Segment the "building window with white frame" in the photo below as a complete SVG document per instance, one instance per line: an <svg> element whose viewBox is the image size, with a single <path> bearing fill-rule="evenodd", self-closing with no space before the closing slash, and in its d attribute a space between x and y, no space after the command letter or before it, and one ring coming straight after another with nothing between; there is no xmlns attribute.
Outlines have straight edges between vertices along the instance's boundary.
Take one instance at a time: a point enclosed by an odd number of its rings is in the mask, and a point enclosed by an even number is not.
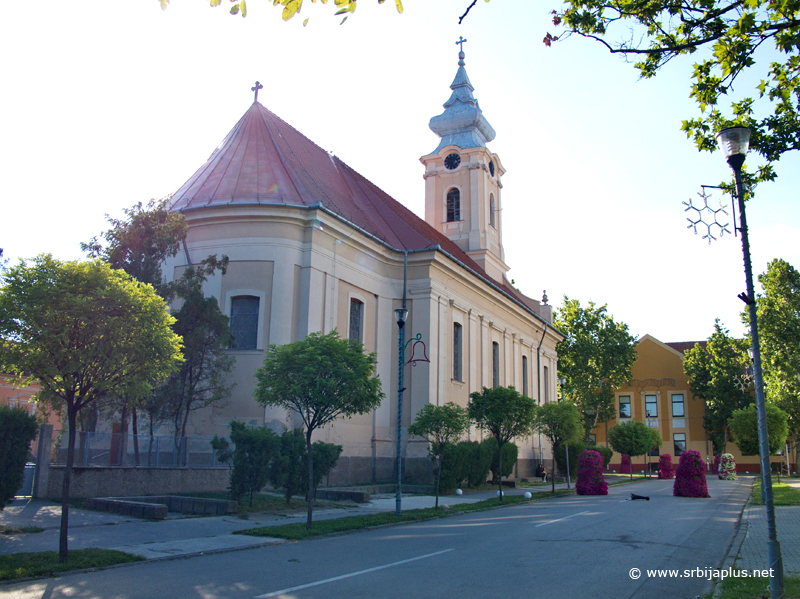
<svg viewBox="0 0 800 599"><path fill-rule="evenodd" d="M364 303L357 299L351 299L350 303L349 326L349 339L353 341L363 342Z"/></svg>
<svg viewBox="0 0 800 599"><path fill-rule="evenodd" d="M522 356L522 394L527 397L529 394L528 369L528 360L527 356Z"/></svg>
<svg viewBox="0 0 800 599"><path fill-rule="evenodd" d="M453 328L453 379L459 381L463 381L462 368L462 325L458 323L454 323Z"/></svg>
<svg viewBox="0 0 800 599"><path fill-rule="evenodd" d="M492 342L492 377L493 387L495 388L500 386L500 367L499 363L500 359L499 350L499 344L496 342Z"/></svg>
<svg viewBox="0 0 800 599"><path fill-rule="evenodd" d="M620 419L631 419L631 400L630 396L626 395L619 397L619 415Z"/></svg>
<svg viewBox="0 0 800 599"><path fill-rule="evenodd" d="M250 350L257 349L258 323L260 298L252 296L236 296L231 298L231 309L229 326L230 328L231 338L229 347L232 349L241 349Z"/></svg>
<svg viewBox="0 0 800 599"><path fill-rule="evenodd" d="M549 401L549 391L550 385L549 374L549 370L548 366L544 366L543 371L543 397L545 403Z"/></svg>
<svg viewBox="0 0 800 599"><path fill-rule="evenodd" d="M681 455L686 449L686 433L673 433L674 455L677 457Z"/></svg>
<svg viewBox="0 0 800 599"><path fill-rule="evenodd" d="M453 188L447 192L446 201L446 217L447 222L456 222L461 220L460 211L460 190Z"/></svg>
<svg viewBox="0 0 800 599"><path fill-rule="evenodd" d="M685 414L684 395L682 394L674 394L671 396L672 406L672 416L676 418L684 418Z"/></svg>
<svg viewBox="0 0 800 599"><path fill-rule="evenodd" d="M489 223L491 227L496 228L496 218L495 214L496 210L495 206L495 202L493 194L490 194L489 211Z"/></svg>
<svg viewBox="0 0 800 599"><path fill-rule="evenodd" d="M645 395L645 414L647 418L658 418L658 408L657 395L649 395Z"/></svg>

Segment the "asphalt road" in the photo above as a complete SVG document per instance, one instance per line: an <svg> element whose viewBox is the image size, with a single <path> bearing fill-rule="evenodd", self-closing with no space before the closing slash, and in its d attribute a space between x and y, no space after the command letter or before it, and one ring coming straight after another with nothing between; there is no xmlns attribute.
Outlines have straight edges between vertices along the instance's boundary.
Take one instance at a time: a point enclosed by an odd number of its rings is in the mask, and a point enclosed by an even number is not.
<svg viewBox="0 0 800 599"><path fill-rule="evenodd" d="M278 598L288 599L335 598L482 598L581 597L692 598L712 590L711 583L696 570L720 567L734 534L737 521L749 491L748 481L721 481L709 478L710 499L672 498L672 481L653 481L611 488L608 497L566 497L428 522L378 529L347 535L171 561L156 561L127 567L0 587L0 596L27 599L90 598ZM656 577L646 572L655 569L693 570L692 577ZM650 496L651 501L630 501L630 491ZM641 576L633 579L629 571L638 567Z"/></svg>

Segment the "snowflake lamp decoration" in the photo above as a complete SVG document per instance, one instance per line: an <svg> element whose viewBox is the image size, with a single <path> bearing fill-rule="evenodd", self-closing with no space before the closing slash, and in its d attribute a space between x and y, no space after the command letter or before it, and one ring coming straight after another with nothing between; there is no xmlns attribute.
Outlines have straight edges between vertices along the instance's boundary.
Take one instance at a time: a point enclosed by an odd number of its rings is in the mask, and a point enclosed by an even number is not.
<svg viewBox="0 0 800 599"><path fill-rule="evenodd" d="M706 192L705 185L701 192L697 194L702 200L702 205L695 206L691 198L686 202L682 202L685 207L685 212L690 213L687 217L689 224L687 228L693 229L696 235L698 232L697 227L701 226L701 232L703 232L702 226L706 226L705 233L701 239L708 239L709 244L718 237L722 237L726 233L731 234L727 222L723 223L720 222L721 214L727 216L727 211L720 200L719 208L715 209L708 205L708 201L711 197Z"/></svg>
<svg viewBox="0 0 800 599"><path fill-rule="evenodd" d="M734 383L738 390L744 392L752 388L754 383L754 378L753 374L749 373L743 373L736 377Z"/></svg>

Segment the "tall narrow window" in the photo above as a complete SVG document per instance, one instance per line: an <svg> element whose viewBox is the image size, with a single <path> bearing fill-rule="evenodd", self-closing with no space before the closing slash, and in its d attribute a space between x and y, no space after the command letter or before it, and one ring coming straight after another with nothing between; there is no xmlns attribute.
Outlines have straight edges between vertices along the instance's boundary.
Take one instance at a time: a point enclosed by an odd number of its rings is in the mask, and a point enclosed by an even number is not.
<svg viewBox="0 0 800 599"><path fill-rule="evenodd" d="M490 193L489 212L489 222L491 226L496 228L495 212L496 212L494 196Z"/></svg>
<svg viewBox="0 0 800 599"><path fill-rule="evenodd" d="M500 386L500 367L499 363L500 359L499 350L499 344L496 342L492 342L492 367L493 387L495 388Z"/></svg>
<svg viewBox="0 0 800 599"><path fill-rule="evenodd" d="M546 365L543 369L543 376L544 382L543 380L544 401L545 403L549 401L549 369Z"/></svg>
<svg viewBox="0 0 800 599"><path fill-rule="evenodd" d="M446 200L447 222L455 222L461 220L460 211L460 193L458 189L452 188L447 193Z"/></svg>
<svg viewBox="0 0 800 599"><path fill-rule="evenodd" d="M259 298L252 296L236 296L231 299L230 330L231 334L230 349L257 349L257 344L259 309Z"/></svg>
<svg viewBox="0 0 800 599"><path fill-rule="evenodd" d="M528 383L528 361L527 356L522 356L522 393L525 397L529 396Z"/></svg>
<svg viewBox="0 0 800 599"><path fill-rule="evenodd" d="M684 394L674 394L671 396L672 402L672 416L678 418L683 418L685 415L684 398Z"/></svg>
<svg viewBox="0 0 800 599"><path fill-rule="evenodd" d="M454 323L453 328L453 380L462 381L462 327L459 323Z"/></svg>
<svg viewBox="0 0 800 599"><path fill-rule="evenodd" d="M658 410L657 395L645 395L645 414L647 418L654 418L658 417Z"/></svg>
<svg viewBox="0 0 800 599"><path fill-rule="evenodd" d="M357 341L361 342L363 339L363 319L364 303L356 299L351 299L350 306L350 316L349 339L353 341Z"/></svg>
<svg viewBox="0 0 800 599"><path fill-rule="evenodd" d="M673 433L674 453L676 457L681 455L686 449L686 433Z"/></svg>
<svg viewBox="0 0 800 599"><path fill-rule="evenodd" d="M631 400L630 396L619 396L619 415L620 419L627 419L631 418Z"/></svg>

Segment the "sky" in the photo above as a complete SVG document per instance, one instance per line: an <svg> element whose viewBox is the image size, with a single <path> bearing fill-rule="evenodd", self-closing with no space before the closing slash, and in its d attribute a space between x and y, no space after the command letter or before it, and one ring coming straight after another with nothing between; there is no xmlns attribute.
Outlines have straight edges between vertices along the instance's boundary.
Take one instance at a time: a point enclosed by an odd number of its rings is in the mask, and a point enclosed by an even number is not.
<svg viewBox="0 0 800 599"><path fill-rule="evenodd" d="M743 335L740 294L745 288L740 238L726 235L710 244L688 229L683 202L699 203L700 188L733 178L721 153L699 153L680 129L681 121L698 115L689 94L692 59L672 61L654 80L639 80L634 66L591 41L573 37L548 48L542 43L558 1L495 0L477 3L460 26L457 21L471 0L405 0L403 15L390 3L365 0L342 26L332 6L306 1L299 16L286 23L269 0L250 0L245 19L198 0L175 0L162 12L158 0L118 0L102 3L43 0L35 4L17 2L4 5L0 22L0 50L4 58L0 104L0 245L11 262L48 252L63 260L82 259L79 245L109 228L104 216L122 217L124 208L173 193L200 167L252 103L254 81L264 84L258 101L319 145L332 152L417 214L424 218L424 169L418 158L435 150L439 138L427 128L430 118L441 113L457 68L458 38L464 36L467 70L481 108L498 136L488 145L505 167L502 202L503 243L510 276L522 292L558 307L564 296L603 305L637 337L649 334L665 342L703 340L711 334L716 317L736 335ZM778 181L761 186L747 208L754 274L765 272L768 262L779 257L800 268L800 156L793 155L777 164ZM731 222L730 199L711 189L714 208L723 199ZM741 94L751 81L740 81Z"/></svg>

